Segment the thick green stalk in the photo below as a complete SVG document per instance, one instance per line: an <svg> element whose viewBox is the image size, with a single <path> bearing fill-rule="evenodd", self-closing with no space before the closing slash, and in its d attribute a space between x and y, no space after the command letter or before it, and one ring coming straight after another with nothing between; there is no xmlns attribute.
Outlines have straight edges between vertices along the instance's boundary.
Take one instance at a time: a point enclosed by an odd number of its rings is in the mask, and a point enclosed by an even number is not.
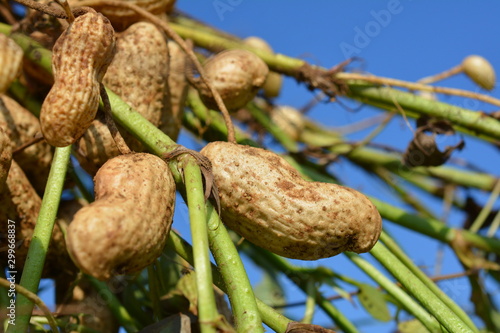
<svg viewBox="0 0 500 333"><path fill-rule="evenodd" d="M428 288L447 306L465 323L476 333L479 331L470 318L463 310L460 306L459 306L440 289L428 276L424 274L404 252L390 236L386 233L382 232L380 239L388 249L390 251Z"/></svg>
<svg viewBox="0 0 500 333"><path fill-rule="evenodd" d="M460 333L475 333L472 329L444 303L417 277L393 254L379 242L371 249L370 253L407 289L409 293L421 303L449 332Z"/></svg>
<svg viewBox="0 0 500 333"><path fill-rule="evenodd" d="M460 232L464 240L470 243L470 245L488 252L500 254L500 240L489 238L478 235L466 230L460 230L449 227L437 220L429 218L425 218L410 214L402 209L391 205L370 196L370 200L374 203L382 217L402 226L433 238L445 243L450 244L455 238L458 232Z"/></svg>
<svg viewBox="0 0 500 333"><path fill-rule="evenodd" d="M264 332L254 293L240 257L225 227L222 223L213 206L209 204L207 206L209 218L208 231L210 246L211 250L223 279L230 300L237 331L242 333L251 332L259 333Z"/></svg>
<svg viewBox="0 0 500 333"><path fill-rule="evenodd" d="M61 148L57 148L55 152L36 225L34 229L32 238L20 282L20 285L25 288L30 292L37 293L39 284L57 213L67 170L71 151L71 146ZM18 293L16 301L16 326L10 325L6 331L10 333L23 333L27 331L31 315L34 305L29 299Z"/></svg>
<svg viewBox="0 0 500 333"><path fill-rule="evenodd" d="M345 252L344 254L356 265L361 269L385 290L404 307L404 309L417 318L430 332L435 333L442 332L439 322L433 317L420 305L406 293L371 264L359 255L351 252Z"/></svg>
<svg viewBox="0 0 500 333"><path fill-rule="evenodd" d="M200 169L195 159L191 156L184 156L179 164L181 164L185 181L187 201L191 227L191 233L193 242L194 266L196 273L198 300L198 312L200 325L200 329L202 333L216 332L215 324L218 318L218 315L212 283L212 275L210 263L208 238L207 229L207 219L202 178Z"/></svg>
<svg viewBox="0 0 500 333"><path fill-rule="evenodd" d="M367 104L378 103L389 105L393 110L397 105L404 110L415 112L421 116L424 115L448 120L453 123L468 130L472 133L479 133L490 140L495 141L500 140L500 122L493 118L484 116L481 112L474 111L444 103L438 101L428 100L414 94L390 88L372 85L368 85L364 82L357 81L349 82L348 80L349 90L348 96Z"/></svg>
<svg viewBox="0 0 500 333"><path fill-rule="evenodd" d="M261 316L264 322L275 331L279 333L285 333L287 327L291 320L285 317L275 310L264 303L260 299L256 298L256 302ZM172 249L180 256L193 266L194 260L192 246L175 232L171 230L167 244ZM230 294L229 287L225 283L221 274L216 266L212 264L212 272L214 279L214 283L221 289L228 294Z"/></svg>

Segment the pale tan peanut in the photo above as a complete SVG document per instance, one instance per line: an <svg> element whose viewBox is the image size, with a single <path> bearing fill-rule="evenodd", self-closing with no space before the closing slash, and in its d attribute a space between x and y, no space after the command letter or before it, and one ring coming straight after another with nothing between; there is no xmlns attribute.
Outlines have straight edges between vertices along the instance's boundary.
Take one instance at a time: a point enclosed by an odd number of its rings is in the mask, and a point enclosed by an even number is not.
<svg viewBox="0 0 500 333"><path fill-rule="evenodd" d="M268 74L268 67L261 59L251 52L244 50L226 50L208 59L203 65L207 78L211 81L215 88L219 93L225 105L229 111L235 111L241 108L254 98L258 91L264 83ZM218 108L210 92L204 84L198 84L196 88L198 89L201 98L205 105L209 108L218 110Z"/></svg>
<svg viewBox="0 0 500 333"><path fill-rule="evenodd" d="M40 124L37 118L31 113L8 96L0 94L0 127L2 127L10 140L12 150L30 142L36 135L41 133ZM15 155L15 161L19 164L38 193L43 193L49 172L53 155L53 150L51 146L45 142L39 142L24 149Z"/></svg>
<svg viewBox="0 0 500 333"><path fill-rule="evenodd" d="M88 1L84 0L71 0L70 3L76 6L81 5L89 5L106 16L111 22L114 28L118 31L122 31L131 25L144 19L143 17L132 10L127 8L120 8L116 6L109 6L106 4L99 4L99 2L93 1L87 4ZM123 2L133 4L155 15L160 16L165 13L171 13L174 7L176 0L120 0Z"/></svg>
<svg viewBox="0 0 500 333"><path fill-rule="evenodd" d="M282 79L281 74L274 72L269 72L266 80L262 88L264 93L264 97L273 98L279 96L281 90L283 77ZM266 41L258 37L253 36L246 38L242 41L247 45L266 52L273 53L273 51L271 47Z"/></svg>
<svg viewBox="0 0 500 333"><path fill-rule="evenodd" d="M163 34L152 24L145 22L140 22L131 26L125 31L117 36L116 45L116 53L104 76L103 83L155 126L159 125L162 118L166 113L168 118L172 118L168 97L168 89L169 59L167 41ZM120 154L103 119L95 119L78 144L77 157L83 168L92 175L109 159ZM124 130L121 130L122 135L131 149L135 151L143 150L142 145Z"/></svg>
<svg viewBox="0 0 500 333"><path fill-rule="evenodd" d="M104 16L90 9L87 13L77 17L61 35L54 46L53 50L52 63L54 78L54 84L45 99L41 108L40 121L43 134L48 143L54 146L59 147L70 145L83 135L94 119L98 110L100 83L113 56L115 43L114 31L110 23Z"/></svg>
<svg viewBox="0 0 500 333"><path fill-rule="evenodd" d="M15 264L17 269L23 268L31 241L41 205L41 199L32 186L22 170L16 162L12 161L5 186L0 193L0 201L1 205L0 214L0 233L2 235L8 235L9 225L15 224L16 256ZM69 258L61 230L56 223L52 233L52 237L46 259L42 276L54 278L64 273L68 270L75 269ZM0 251L0 259L7 264L7 251ZM7 246L7 238L0 238L0 248ZM9 219L14 222L8 222Z"/></svg>
<svg viewBox="0 0 500 333"><path fill-rule="evenodd" d="M482 88L489 90L491 90L495 87L496 79L495 71L493 67L488 60L480 56L476 55L472 55L467 57L463 60L461 65L465 74L478 85Z"/></svg>
<svg viewBox="0 0 500 333"><path fill-rule="evenodd" d="M168 108L164 110L159 128L173 140L177 140L182 124L182 119L189 85L186 76L187 57L178 44L172 41L168 41L169 57L168 95Z"/></svg>
<svg viewBox="0 0 500 333"><path fill-rule="evenodd" d="M11 39L4 34L0 34L0 94L6 91L19 73L21 68L23 56L23 52L20 46L19 46Z"/></svg>
<svg viewBox="0 0 500 333"><path fill-rule="evenodd" d="M251 242L278 255L295 259L312 260L334 256L344 251L353 251L359 253L369 251L375 244L381 232L382 220L375 206L362 194L352 189L334 184L306 181L280 156L267 150L225 142L211 142L200 152L211 160L215 183L219 189L222 221L239 234Z"/></svg>
<svg viewBox="0 0 500 333"><path fill-rule="evenodd" d="M272 109L271 114L271 120L284 132L291 138L294 140L299 140L305 125L304 117L301 112L294 108L289 106L279 106Z"/></svg>
<svg viewBox="0 0 500 333"><path fill-rule="evenodd" d="M175 199L175 183L167 165L161 158L145 153L135 153L116 157L107 161L94 177L96 201L78 211L68 229L67 236L68 250L76 265L84 272L104 281L115 275L133 273L141 270L153 262L161 253L165 244L172 221Z"/></svg>

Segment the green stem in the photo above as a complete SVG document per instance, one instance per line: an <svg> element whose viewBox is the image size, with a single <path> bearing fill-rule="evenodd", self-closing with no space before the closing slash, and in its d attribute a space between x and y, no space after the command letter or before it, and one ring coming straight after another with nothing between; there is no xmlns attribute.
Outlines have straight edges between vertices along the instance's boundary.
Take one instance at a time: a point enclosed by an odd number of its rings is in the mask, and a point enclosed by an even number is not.
<svg viewBox="0 0 500 333"><path fill-rule="evenodd" d="M361 269L399 302L404 309L413 315L431 332L442 332L439 324L436 319L431 316L428 312L406 293L400 288L386 277L380 271L359 255L351 252L345 252L344 254L356 265Z"/></svg>
<svg viewBox="0 0 500 333"><path fill-rule="evenodd" d="M198 298L198 311L200 326L201 333L216 332L215 325L219 315L217 310L212 283L212 275L208 248L207 219L204 194L202 178L200 169L195 160L192 156L184 156L181 162L185 181L187 200L191 227L191 231L193 243L194 263L196 274Z"/></svg>
<svg viewBox="0 0 500 333"><path fill-rule="evenodd" d="M407 289L410 294L414 297L450 332L456 332L473 333L474 331L442 301L391 252L379 242L371 249L370 253Z"/></svg>
<svg viewBox="0 0 500 333"><path fill-rule="evenodd" d="M120 325L129 333L139 332L138 326L134 319L130 315L124 306L120 302L113 292L109 289L106 283L98 280L92 277L87 275L86 278L88 278L93 287L97 290L98 294L102 301L104 301L112 312L114 318L116 318Z"/></svg>
<svg viewBox="0 0 500 333"><path fill-rule="evenodd" d="M303 319L300 321L303 323L311 324L313 319L316 304L315 297L316 299L316 294L315 281L311 280L307 282L307 296L306 300L305 311Z"/></svg>
<svg viewBox="0 0 500 333"><path fill-rule="evenodd" d="M249 332L264 332L261 319L253 290L240 257L225 227L216 213L212 205L208 204L209 217L208 232L211 251L216 261L225 284L231 305L236 325L237 331L242 333Z"/></svg>
<svg viewBox="0 0 500 333"><path fill-rule="evenodd" d="M34 230L20 282L20 285L25 288L30 292L37 293L39 284L55 221L61 196L69 161L71 150L71 146L61 148L57 148L55 153L44 194L38 218ZM11 325L7 328L7 332L12 333L23 333L27 331L34 304L29 299L24 296L19 294L16 300L16 306L17 318L15 326Z"/></svg>
<svg viewBox="0 0 500 333"><path fill-rule="evenodd" d="M469 230L473 233L477 233L484 223L484 222L490 213L500 193L500 180L498 180L486 204L481 211L477 217L474 221L470 229Z"/></svg>
<svg viewBox="0 0 500 333"><path fill-rule="evenodd" d="M468 131L472 135L476 136L480 133L482 138L491 141L496 141L500 140L500 124L495 118L483 116L481 112L466 109L437 101L428 100L420 97L414 94L390 88L371 85L358 81L348 82L349 90L348 96L356 99L366 104L381 103L386 105L392 109L397 105L404 110L416 113L420 116L424 115L448 120L459 127Z"/></svg>
<svg viewBox="0 0 500 333"><path fill-rule="evenodd" d="M393 254L428 288L447 306L465 323L476 333L479 331L470 318L455 302L440 290L438 286L413 263L413 262L387 233L382 232L380 239L388 249Z"/></svg>
<svg viewBox="0 0 500 333"><path fill-rule="evenodd" d="M195 44L204 48L215 51L220 51L224 49L246 49L252 51L260 57L267 63L271 70L287 74L293 73L299 68L306 63L305 61L293 58L280 54L276 54L267 52L250 47L241 42L237 42L218 35L183 26L170 22L169 24L172 29L176 31L179 35L185 39L189 39L193 40Z"/></svg>
<svg viewBox="0 0 500 333"><path fill-rule="evenodd" d="M370 200L374 203L382 217L402 226L412 230L449 244L455 239L457 232L461 232L463 238L473 246L488 252L500 254L500 240L480 236L469 231L465 230L459 230L449 227L437 220L430 218L425 218L410 214L400 208L391 205L370 196Z"/></svg>
<svg viewBox="0 0 500 333"><path fill-rule="evenodd" d="M270 307L260 300L261 299L256 298L256 302L261 316L264 322L275 331L279 333L285 333L288 325L292 321L282 315L274 309ZM175 251L180 256L193 266L194 260L192 246L175 232L171 230L167 244L167 245ZM221 274L216 266L212 264L212 273L214 278L214 282L220 289L229 294L229 287L227 287Z"/></svg>

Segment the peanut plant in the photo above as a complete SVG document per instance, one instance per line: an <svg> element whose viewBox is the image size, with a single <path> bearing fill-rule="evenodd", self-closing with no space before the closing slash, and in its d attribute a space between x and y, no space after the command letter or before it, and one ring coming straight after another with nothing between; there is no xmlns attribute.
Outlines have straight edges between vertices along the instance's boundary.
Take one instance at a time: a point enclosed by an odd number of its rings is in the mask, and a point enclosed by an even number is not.
<svg viewBox="0 0 500 333"><path fill-rule="evenodd" d="M361 303L359 311L381 322L393 322L398 332L497 332L499 314L489 288L484 287L486 277L498 284L500 241L496 236L500 215L493 207L500 193L500 183L495 175L479 171L470 164L458 168L449 162L472 136L498 148L500 140L499 112L483 113L437 100L436 95L459 96L499 106L500 100L486 94L433 84L460 72L486 91L494 88L495 70L485 58L472 55L450 70L412 82L351 70L352 58L329 69L298 58L276 53L262 38L242 38L210 26L177 10L175 1L61 0L51 3L18 0L29 9L21 16L12 3L0 2L0 180L1 213L0 292L2 332L264 332L267 328L279 333L364 331L335 301L340 298ZM351 142L342 131L324 126L303 110L275 103L286 76L330 103L345 99L378 108L387 114L363 140ZM415 235L426 236L449 248L459 261L470 284L475 318L438 287L437 280L417 265L385 227L394 223ZM343 158L394 192L407 209L349 187L329 166ZM373 144L373 140L395 116L416 123L413 137L404 152ZM465 212L468 219L461 228L449 225L410 191L415 186L449 208ZM285 282L303 290L303 318L286 313ZM179 209L176 190L187 205L191 242L177 231L174 206ZM371 284L343 274L342 267L322 265L340 255L364 272ZM53 279L56 308L51 310L38 295L41 278ZM488 192L488 203L481 205L456 193L470 188ZM203 148L197 150L177 144L181 130L198 139ZM250 282L250 263L258 267L266 282L257 287ZM456 145L439 148L437 137L464 135ZM320 308L329 322L315 320L313 314ZM337 295L325 293L325 287L333 287Z"/></svg>

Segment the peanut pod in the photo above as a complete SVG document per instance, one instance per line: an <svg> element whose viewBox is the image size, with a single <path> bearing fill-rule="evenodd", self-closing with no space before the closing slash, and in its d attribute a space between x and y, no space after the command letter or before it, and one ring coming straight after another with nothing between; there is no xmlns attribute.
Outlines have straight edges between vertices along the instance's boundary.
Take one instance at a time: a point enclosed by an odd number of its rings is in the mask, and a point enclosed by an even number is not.
<svg viewBox="0 0 500 333"><path fill-rule="evenodd" d="M60 147L70 145L83 135L94 119L98 110L100 84L114 53L115 42L114 31L108 19L90 8L87 13L77 17L69 26L58 39L53 49L52 63L54 79L54 84L43 102L40 117L41 129L46 140L53 146Z"/></svg>
<svg viewBox="0 0 500 333"><path fill-rule="evenodd" d="M266 80L269 71L267 66L261 59L251 52L244 50L236 49L223 51L208 59L203 65L206 75L220 95L226 107L230 111L235 111L246 105L249 101L253 99ZM219 110L208 87L201 81L195 85L204 104L209 108Z"/></svg>
<svg viewBox="0 0 500 333"><path fill-rule="evenodd" d="M94 177L96 201L78 211L68 229L67 242L69 252L76 265L84 272L102 280L106 280L117 274L126 274L139 271L151 264L161 253L166 242L172 221L175 199L175 183L167 165L162 159L151 154L135 153L116 157L107 161Z"/></svg>
<svg viewBox="0 0 500 333"><path fill-rule="evenodd" d="M374 205L362 194L352 189L334 184L305 181L283 158L272 152L263 149L224 142L211 142L200 152L211 160L215 182L219 190L222 220L233 230L254 244L282 256L295 259L312 260L334 256L344 251L367 252L375 245L381 232L382 220Z"/></svg>

